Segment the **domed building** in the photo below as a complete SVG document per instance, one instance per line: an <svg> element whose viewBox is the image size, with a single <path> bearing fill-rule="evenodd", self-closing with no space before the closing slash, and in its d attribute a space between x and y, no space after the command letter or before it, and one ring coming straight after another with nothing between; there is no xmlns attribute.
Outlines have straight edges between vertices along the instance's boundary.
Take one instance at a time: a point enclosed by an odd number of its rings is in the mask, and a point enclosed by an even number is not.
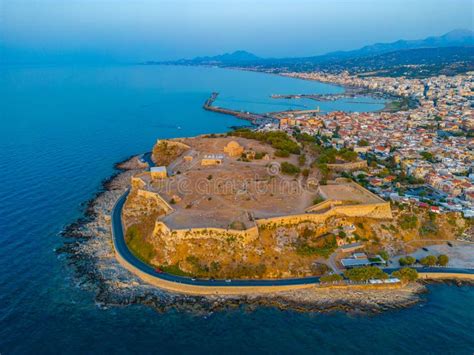
<svg viewBox="0 0 474 355"><path fill-rule="evenodd" d="M244 151L244 149L239 143L235 141L230 141L224 148L224 152L228 154L231 157L237 157L241 156Z"/></svg>

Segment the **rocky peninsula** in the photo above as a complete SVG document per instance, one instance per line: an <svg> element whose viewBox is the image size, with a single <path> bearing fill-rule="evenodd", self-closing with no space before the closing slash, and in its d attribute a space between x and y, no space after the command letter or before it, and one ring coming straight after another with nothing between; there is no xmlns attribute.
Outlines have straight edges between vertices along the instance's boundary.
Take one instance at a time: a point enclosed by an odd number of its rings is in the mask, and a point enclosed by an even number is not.
<svg viewBox="0 0 474 355"><path fill-rule="evenodd" d="M57 253L66 255L74 271L77 284L93 293L98 305L103 307L136 304L148 305L159 311L165 311L171 308L198 314L203 314L222 309L244 306L250 308L258 306L269 306L300 311L321 312L335 310L342 310L350 312L378 312L412 305L422 300L422 293L426 291L425 287L416 283L394 289L336 289L332 288L324 289L313 288L299 291L281 292L272 294L245 296L211 296L207 297L183 295L163 291L144 282L138 277L124 269L115 258L110 229L110 213L116 201L129 186L130 178L135 174L142 171L145 166L137 156L115 165L119 172L103 183L103 189L88 203L84 217L67 227L63 233L65 244Z"/></svg>

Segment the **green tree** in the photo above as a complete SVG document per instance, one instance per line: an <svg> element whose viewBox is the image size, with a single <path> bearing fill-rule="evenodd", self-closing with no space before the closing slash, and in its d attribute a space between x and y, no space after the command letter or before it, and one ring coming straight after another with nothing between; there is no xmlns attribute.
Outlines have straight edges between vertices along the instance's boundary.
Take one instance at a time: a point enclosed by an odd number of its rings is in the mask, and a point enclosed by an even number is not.
<svg viewBox="0 0 474 355"><path fill-rule="evenodd" d="M304 166L306 162L306 158L305 154L301 154L298 158L298 162L300 166Z"/></svg>
<svg viewBox="0 0 474 355"><path fill-rule="evenodd" d="M425 160L430 162L434 161L434 157L432 153L425 151L421 152L420 154Z"/></svg>
<svg viewBox="0 0 474 355"><path fill-rule="evenodd" d="M420 263L424 266L433 266L437 264L438 260L435 256L431 255L428 255L420 260Z"/></svg>
<svg viewBox="0 0 474 355"><path fill-rule="evenodd" d="M277 157L289 157L290 153L288 151L284 150L276 150L274 154Z"/></svg>
<svg viewBox="0 0 474 355"><path fill-rule="evenodd" d="M353 162L357 160L358 158L358 154L355 152L351 150L343 148L344 149L341 149L338 155L344 160L346 161Z"/></svg>
<svg viewBox="0 0 474 355"><path fill-rule="evenodd" d="M415 269L406 267L392 273L392 276L406 282L415 281L418 277L418 273Z"/></svg>
<svg viewBox="0 0 474 355"><path fill-rule="evenodd" d="M362 147L366 147L370 144L369 143L367 140L361 139L358 143L359 146Z"/></svg>
<svg viewBox="0 0 474 355"><path fill-rule="evenodd" d="M442 254L438 256L437 260L437 264L441 266L447 266L449 262L449 257L447 255L443 254Z"/></svg>
<svg viewBox="0 0 474 355"><path fill-rule="evenodd" d="M322 176L322 180L326 180L328 179L330 174L330 170L327 164L318 164L317 166L319 170L320 171Z"/></svg>
<svg viewBox="0 0 474 355"><path fill-rule="evenodd" d="M343 275L352 281L367 281L373 279L387 279L388 275L380 269L374 266L366 266L368 267L363 267L350 269L345 271Z"/></svg>
<svg viewBox="0 0 474 355"><path fill-rule="evenodd" d="M418 219L416 215L412 214L406 214L402 216L399 222L400 227L405 230L412 229L414 229L417 225Z"/></svg>
<svg viewBox="0 0 474 355"><path fill-rule="evenodd" d="M399 259L399 264L402 266L408 266L413 265L416 261L417 260L413 257L411 256L407 256Z"/></svg>
<svg viewBox="0 0 474 355"><path fill-rule="evenodd" d="M281 165L281 172L285 174L292 175L298 174L300 171L300 169L296 166L292 164L287 162L283 162Z"/></svg>
<svg viewBox="0 0 474 355"><path fill-rule="evenodd" d="M379 253L379 255L386 261L388 261L390 257L389 258L389 254L386 252L388 251L382 250Z"/></svg>

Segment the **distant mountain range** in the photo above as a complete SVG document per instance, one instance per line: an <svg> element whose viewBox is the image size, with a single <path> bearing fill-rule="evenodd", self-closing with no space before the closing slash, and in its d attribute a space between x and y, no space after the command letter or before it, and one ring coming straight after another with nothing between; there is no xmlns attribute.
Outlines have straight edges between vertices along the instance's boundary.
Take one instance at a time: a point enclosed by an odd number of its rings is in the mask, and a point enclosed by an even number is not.
<svg viewBox="0 0 474 355"><path fill-rule="evenodd" d="M400 40L389 43L378 43L366 46L356 50L331 52L323 55L307 57L273 58L261 58L249 52L242 50L215 56L209 56L165 62L149 62L148 64L214 65L229 67L246 67L258 70L273 71L294 71L323 70L331 72L346 70L356 73L375 71L377 75L399 75L418 76L435 75L440 73L449 74L474 70L474 31L462 29L451 31L441 36L435 37L430 37L420 40ZM411 65L421 66L421 69L407 70L403 67Z"/></svg>
<svg viewBox="0 0 474 355"><path fill-rule="evenodd" d="M340 51L332 52L321 56L311 57L315 59L318 58L323 61L334 59L365 57L401 50L425 48L453 47L470 46L474 46L474 32L466 29L457 29L449 32L441 36L436 37L432 36L421 40L400 40L389 43L378 43L371 45L365 46L359 49L350 51Z"/></svg>
<svg viewBox="0 0 474 355"><path fill-rule="evenodd" d="M239 50L232 53L226 53L221 55L213 56L197 57L191 60L197 62L218 62L222 63L231 62L244 62L261 60L262 59L255 55L249 52L243 50Z"/></svg>

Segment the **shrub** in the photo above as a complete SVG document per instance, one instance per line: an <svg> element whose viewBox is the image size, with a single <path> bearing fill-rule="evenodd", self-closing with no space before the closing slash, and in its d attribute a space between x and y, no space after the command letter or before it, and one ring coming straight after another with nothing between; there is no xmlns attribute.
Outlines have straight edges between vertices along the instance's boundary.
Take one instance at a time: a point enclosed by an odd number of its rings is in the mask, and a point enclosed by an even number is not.
<svg viewBox="0 0 474 355"><path fill-rule="evenodd" d="M382 250L379 253L379 255L386 261L388 261L390 257L389 258L389 254L386 252L388 251Z"/></svg>
<svg viewBox="0 0 474 355"><path fill-rule="evenodd" d="M447 266L449 262L449 257L447 255L443 254L442 254L438 256L437 260L437 264L441 266Z"/></svg>
<svg viewBox="0 0 474 355"><path fill-rule="evenodd" d="M153 248L153 245L146 240L140 231L137 225L132 225L127 229L125 237L126 243L134 255L141 260L147 263L151 261L155 255L155 252Z"/></svg>
<svg viewBox="0 0 474 355"><path fill-rule="evenodd" d="M435 256L431 255L430 255L421 259L420 262L423 266L433 266L437 264L438 260Z"/></svg>
<svg viewBox="0 0 474 355"><path fill-rule="evenodd" d="M417 260L413 257L411 256L407 256L399 259L399 264L402 266L406 266L413 265L416 261Z"/></svg>
<svg viewBox="0 0 474 355"><path fill-rule="evenodd" d="M296 243L296 253L300 255L305 256L319 255L325 258L329 257L337 248L337 244L335 236L331 235L323 240L322 244L318 246L314 246L310 245L305 241L300 241Z"/></svg>
<svg viewBox="0 0 474 355"><path fill-rule="evenodd" d="M249 129L243 128L245 129L239 129L232 132L228 135L243 137L245 138L258 140L270 144L274 148L278 150L286 151L293 154L300 154L300 149L298 143L292 140L286 133L282 131L260 132L253 131Z"/></svg>
<svg viewBox="0 0 474 355"><path fill-rule="evenodd" d="M416 227L418 220L417 216L413 214L413 215L412 215L407 214L403 215L399 223L400 227L405 230L412 229L413 229Z"/></svg>
<svg viewBox="0 0 474 355"><path fill-rule="evenodd" d="M436 224L431 221L427 221L429 222L425 222L420 228L419 231L420 235L424 236L427 235L431 234L435 234L438 232L438 228Z"/></svg>
<svg viewBox="0 0 474 355"><path fill-rule="evenodd" d="M292 164L287 162L283 162L281 165L281 169L282 173L292 175L298 174L300 171L300 169L296 166Z"/></svg>
<svg viewBox="0 0 474 355"><path fill-rule="evenodd" d="M343 280L343 278L341 275L337 274L327 274L329 275L324 275L320 277L320 282L324 283L328 283L339 282Z"/></svg>
<svg viewBox="0 0 474 355"><path fill-rule="evenodd" d="M301 154L298 158L298 163L300 166L304 166L306 162L306 156L303 154Z"/></svg>
<svg viewBox="0 0 474 355"><path fill-rule="evenodd" d="M326 180L328 179L330 174L330 170L327 164L317 164L317 167L321 173L322 177L322 180Z"/></svg>
<svg viewBox="0 0 474 355"><path fill-rule="evenodd" d="M288 151L284 150L276 150L274 154L277 157L289 157L290 153Z"/></svg>
<svg viewBox="0 0 474 355"><path fill-rule="evenodd" d="M353 162L357 160L358 156L359 155L355 152L351 150L345 149L341 149L341 150L338 155L344 160L346 161Z"/></svg>
<svg viewBox="0 0 474 355"><path fill-rule="evenodd" d="M334 163L336 162L336 157L338 153L338 151L336 149L332 148L324 148L317 160L318 165L319 164L323 164Z"/></svg>
<svg viewBox="0 0 474 355"><path fill-rule="evenodd" d="M313 263L311 266L311 270L317 275L324 275L330 271L330 269L328 265L321 263Z"/></svg>
<svg viewBox="0 0 474 355"><path fill-rule="evenodd" d="M349 280L354 281L367 281L371 279L388 279L388 274L384 272L380 269L374 266L366 266L368 267L363 267L346 270L344 274Z"/></svg>
<svg viewBox="0 0 474 355"><path fill-rule="evenodd" d="M432 153L425 151L424 151L419 154L426 160L432 162L434 161L434 157Z"/></svg>
<svg viewBox="0 0 474 355"><path fill-rule="evenodd" d="M313 204L315 205L320 203L324 201L325 199L319 195L317 196L313 199Z"/></svg>
<svg viewBox="0 0 474 355"><path fill-rule="evenodd" d="M307 142L312 143L316 142L316 141L315 137L310 135L307 133L296 133L294 135L297 140L301 142Z"/></svg>
<svg viewBox="0 0 474 355"><path fill-rule="evenodd" d="M392 273L392 276L397 278L405 282L414 281L418 278L418 273L415 269L406 267Z"/></svg>
<svg viewBox="0 0 474 355"><path fill-rule="evenodd" d="M179 276L192 276L192 275L180 269L179 263L176 264L168 265L162 265L161 264L160 269L169 274L171 274Z"/></svg>

